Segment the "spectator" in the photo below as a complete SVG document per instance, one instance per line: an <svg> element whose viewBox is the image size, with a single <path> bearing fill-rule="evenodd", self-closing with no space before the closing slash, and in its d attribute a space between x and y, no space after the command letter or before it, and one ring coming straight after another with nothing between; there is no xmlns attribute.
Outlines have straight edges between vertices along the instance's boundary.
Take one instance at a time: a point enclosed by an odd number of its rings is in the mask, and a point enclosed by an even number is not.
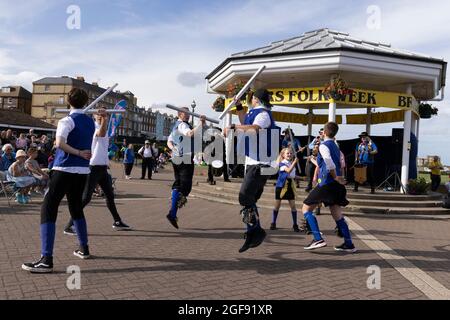
<svg viewBox="0 0 450 320"><path fill-rule="evenodd" d="M159 150L156 144L157 143L153 143L152 147L153 155L154 155L152 167L153 167L154 173L157 173L158 166Z"/></svg>
<svg viewBox="0 0 450 320"><path fill-rule="evenodd" d="M371 187L371 193L374 194L375 192L375 187L374 166L375 164L374 157L378 152L377 146L374 143L369 136L367 132L364 132L359 135L361 142L356 146L355 155L355 163L360 164L367 167L367 180ZM359 183L355 181L354 191L356 192L358 191Z"/></svg>
<svg viewBox="0 0 450 320"><path fill-rule="evenodd" d="M2 154L2 160L3 166L2 171L7 171L12 164L16 161L16 155L13 150L13 146L10 144L4 144L2 148L3 153Z"/></svg>
<svg viewBox="0 0 450 320"><path fill-rule="evenodd" d="M6 136L6 130L5 132L4 130L0 132L0 145L2 145L6 144L5 140Z"/></svg>
<svg viewBox="0 0 450 320"><path fill-rule="evenodd" d="M434 156L432 161L428 164L428 167L431 171L431 191L436 192L438 189L441 183L441 170L443 169L443 165L442 165L438 156Z"/></svg>
<svg viewBox="0 0 450 320"><path fill-rule="evenodd" d="M15 182L16 187L20 188L16 195L16 202L21 204L25 204L29 202L29 198L28 193L33 185L35 184L35 178L31 176L25 166L26 154L24 150L19 150L16 155L16 161L9 167L8 172L8 180Z"/></svg>
<svg viewBox="0 0 450 320"><path fill-rule="evenodd" d="M307 146L310 150L310 155L308 158L306 165L306 170L308 178L308 184L306 189L305 190L306 192L310 192L313 188L313 182L316 169L316 165L315 164L311 159L315 159L316 155L314 154L316 150L318 153L318 148L321 142L324 138L324 130L322 127L319 131L319 136L313 139L313 141Z"/></svg>
<svg viewBox="0 0 450 320"><path fill-rule="evenodd" d="M152 180L153 167L155 162L155 155L152 147L149 140L146 140L144 145L138 152L142 159L142 169L141 180L145 179L145 176L148 168L148 180Z"/></svg>
<svg viewBox="0 0 450 320"><path fill-rule="evenodd" d="M25 151L27 147L27 142L26 135L23 133L21 133L16 141L16 150L23 150Z"/></svg>
<svg viewBox="0 0 450 320"><path fill-rule="evenodd" d="M38 162L36 159L38 156L38 151L36 148L32 147L30 149L29 147L27 154L28 154L28 158L25 163L26 168L36 179L37 184L36 189L37 192L42 194L44 193L44 189L47 187L48 183L49 177L46 173L42 171L40 166Z"/></svg>
<svg viewBox="0 0 450 320"><path fill-rule="evenodd" d="M34 129L29 129L29 134L28 132L27 138L30 142L31 140L31 136L35 135L34 134Z"/></svg>
<svg viewBox="0 0 450 320"><path fill-rule="evenodd" d="M10 129L8 129L5 133L4 137L2 137L2 143L3 145L8 144L9 144L16 145L12 143L14 141L12 133L12 130Z"/></svg>
<svg viewBox="0 0 450 320"><path fill-rule="evenodd" d="M129 147L125 149L124 154L124 160L123 160L125 172L125 178L128 180L132 179L131 178L131 174L133 167L135 159L134 148L133 144L129 144L128 146Z"/></svg>

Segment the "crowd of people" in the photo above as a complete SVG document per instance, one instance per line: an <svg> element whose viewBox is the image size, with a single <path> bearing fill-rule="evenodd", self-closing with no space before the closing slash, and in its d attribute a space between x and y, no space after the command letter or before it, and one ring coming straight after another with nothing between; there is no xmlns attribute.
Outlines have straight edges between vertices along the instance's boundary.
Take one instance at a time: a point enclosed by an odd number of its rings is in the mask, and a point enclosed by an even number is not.
<svg viewBox="0 0 450 320"><path fill-rule="evenodd" d="M48 172L51 168L55 150L53 140L46 135L35 135L34 129L30 129L28 134L23 132L18 133L10 129L0 132L0 144L1 148L0 167L0 179L3 181L9 181L14 183L17 189L15 202L22 204L29 203L32 193L44 194L48 184L49 178Z"/></svg>

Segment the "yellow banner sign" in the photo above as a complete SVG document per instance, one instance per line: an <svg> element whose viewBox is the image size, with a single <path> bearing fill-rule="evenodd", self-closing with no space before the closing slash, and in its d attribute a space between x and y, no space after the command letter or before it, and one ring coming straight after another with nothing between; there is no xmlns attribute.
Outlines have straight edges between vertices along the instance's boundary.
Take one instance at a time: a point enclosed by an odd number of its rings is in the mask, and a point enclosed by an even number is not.
<svg viewBox="0 0 450 320"><path fill-rule="evenodd" d="M371 114L371 124L381 124L385 123L404 122L404 111L391 111L393 112L375 113ZM353 115L346 115L347 124L356 125L362 125L366 124L367 118L367 114L357 114Z"/></svg>
<svg viewBox="0 0 450 320"><path fill-rule="evenodd" d="M304 124L305 125L309 123L309 116L304 114L285 113L281 112L272 112L274 120L277 122ZM312 124L315 124L322 125L328 122L328 115L313 115ZM336 122L339 124L343 123L342 122L342 116L337 114L336 118Z"/></svg>
<svg viewBox="0 0 450 320"><path fill-rule="evenodd" d="M324 104L328 104L331 102L335 102L339 105L346 105L375 108L381 107L416 111L417 114L418 104L416 100L411 94L387 92L363 90L361 89L353 89L353 93L345 96L341 99L337 100L329 99L324 93L324 88L288 88L286 89L271 89L267 90L271 93L271 100L272 104L286 106ZM229 104L232 100L228 99L225 104Z"/></svg>

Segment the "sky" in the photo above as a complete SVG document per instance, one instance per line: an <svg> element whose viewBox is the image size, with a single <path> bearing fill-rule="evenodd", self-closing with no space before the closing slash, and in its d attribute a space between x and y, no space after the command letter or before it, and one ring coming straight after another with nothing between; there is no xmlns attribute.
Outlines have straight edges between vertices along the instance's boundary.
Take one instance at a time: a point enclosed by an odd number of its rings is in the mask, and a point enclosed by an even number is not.
<svg viewBox="0 0 450 320"><path fill-rule="evenodd" d="M305 32L322 28L328 28L345 32L355 37L391 44L395 48L400 48L450 60L450 26L447 15L450 10L450 1L384 0L361 1L297 0L229 0L225 1L185 0L0 0L0 85L21 85L31 91L32 82L46 76L84 76L87 82L97 82L105 88L118 81L120 91L130 90L137 96L139 106L148 107L169 103L188 106L195 100L198 112L217 117L210 107L216 96L207 93L204 77L231 54L265 45L271 42L301 35ZM441 102L432 102L439 110L439 116L421 122L419 156L437 154L450 166L449 130L450 110L449 97ZM338 139L350 139L365 130L365 126L342 126ZM367 22L371 15L367 8L374 4L380 11L380 29L369 28ZM67 28L67 20L71 21L70 5L76 5L80 10L80 29ZM393 127L403 127L398 123L393 125L377 125L372 127L372 135L390 136ZM297 135L306 135L306 126L294 126Z"/></svg>

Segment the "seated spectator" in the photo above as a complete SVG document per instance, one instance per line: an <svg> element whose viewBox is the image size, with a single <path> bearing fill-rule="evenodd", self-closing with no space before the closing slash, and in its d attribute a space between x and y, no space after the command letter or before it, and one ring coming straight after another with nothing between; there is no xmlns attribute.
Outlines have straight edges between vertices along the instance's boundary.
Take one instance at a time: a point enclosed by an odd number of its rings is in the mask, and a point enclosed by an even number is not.
<svg viewBox="0 0 450 320"><path fill-rule="evenodd" d="M26 135L23 133L21 133L19 137L16 141L16 150L23 150L25 151L27 147L27 142Z"/></svg>
<svg viewBox="0 0 450 320"><path fill-rule="evenodd" d="M2 171L7 171L12 164L16 161L16 155L13 150L14 150L12 145L10 144L4 144L2 148L2 163L3 167L1 168L0 169Z"/></svg>
<svg viewBox="0 0 450 320"><path fill-rule="evenodd" d="M16 200L18 203L25 204L29 202L29 198L28 193L35 183L35 179L28 171L25 166L25 162L27 156L24 150L19 150L16 155L16 161L9 167L8 172L8 180L15 183L16 187L20 188L16 195Z"/></svg>
<svg viewBox="0 0 450 320"><path fill-rule="evenodd" d="M36 159L38 156L38 151L36 148L32 147L28 149L27 155L28 153L28 158L25 163L25 166L28 171L36 178L36 186L35 191L42 194L44 193L44 191L48 184L49 178L48 174L41 170L41 168L37 160Z"/></svg>

